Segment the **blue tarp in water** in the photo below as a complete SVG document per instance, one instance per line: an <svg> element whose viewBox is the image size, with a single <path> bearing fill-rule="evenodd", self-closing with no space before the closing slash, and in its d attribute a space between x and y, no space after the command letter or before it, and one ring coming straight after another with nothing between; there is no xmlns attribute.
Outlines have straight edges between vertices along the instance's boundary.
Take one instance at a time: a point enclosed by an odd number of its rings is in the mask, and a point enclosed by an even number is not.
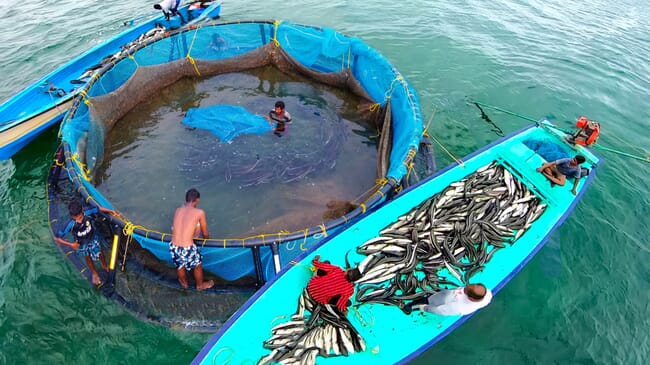
<svg viewBox="0 0 650 365"><path fill-rule="evenodd" d="M182 123L188 126L207 130L216 136L223 142L228 142L241 134L263 134L271 131L272 127L268 121L262 116L252 113L243 107L239 106L222 104L218 104L202 108L193 108L189 109Z"/></svg>

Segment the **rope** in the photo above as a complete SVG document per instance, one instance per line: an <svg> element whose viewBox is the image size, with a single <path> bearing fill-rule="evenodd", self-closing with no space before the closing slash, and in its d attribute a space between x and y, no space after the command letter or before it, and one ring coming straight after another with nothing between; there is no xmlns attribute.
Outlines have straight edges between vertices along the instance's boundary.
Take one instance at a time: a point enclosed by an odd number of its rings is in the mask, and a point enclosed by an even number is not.
<svg viewBox="0 0 650 365"><path fill-rule="evenodd" d="M289 262L289 264L295 266L302 267L312 272L316 272L316 268L314 266L302 264L296 261L293 261L293 260Z"/></svg>
<svg viewBox="0 0 650 365"><path fill-rule="evenodd" d="M367 310L368 314L370 317L370 321L366 321L363 317L362 313L361 312L357 306L354 306L354 312L355 316L359 322L362 326L366 327L374 325L374 316L371 312L369 308Z"/></svg>
<svg viewBox="0 0 650 365"><path fill-rule="evenodd" d="M133 55L129 54L128 53L128 58L132 60L135 63L136 67L140 67L139 66L137 62L137 61Z"/></svg>
<svg viewBox="0 0 650 365"><path fill-rule="evenodd" d="M86 165L79 160L79 155L75 152L70 159L71 161L75 163L75 164L81 172L84 179L84 180L89 181L89 177L88 176L90 172L85 166Z"/></svg>
<svg viewBox="0 0 650 365"><path fill-rule="evenodd" d="M327 237L327 232L326 228L324 224L320 224L319 227L321 228L323 237Z"/></svg>
<svg viewBox="0 0 650 365"><path fill-rule="evenodd" d="M279 42L277 39L277 33L280 22L277 20L275 20L274 23L274 33L272 39L271 37L271 41L275 44L275 46L279 48L281 47Z"/></svg>
<svg viewBox="0 0 650 365"><path fill-rule="evenodd" d="M598 144L594 144L593 146L598 149L614 153L635 159L646 162L650 162L650 156L644 156L646 157L633 155L628 153L616 150L602 146Z"/></svg>
<svg viewBox="0 0 650 365"><path fill-rule="evenodd" d="M437 111L438 110L434 107L432 114L428 121L426 126L423 131L423 136L428 136L428 131L434 117Z"/></svg>
<svg viewBox="0 0 650 365"><path fill-rule="evenodd" d="M220 364L225 365L229 363L234 356L235 352L232 348L228 347L224 347L222 348L221 348L213 355L212 362L213 365L216 364L216 360L218 355L224 350L228 350L231 352L229 357L224 361L220 362Z"/></svg>
<svg viewBox="0 0 650 365"><path fill-rule="evenodd" d="M533 122L538 124L538 120L531 117L510 111L491 105L476 101L469 100L474 104L481 109L482 115L486 115L485 114L480 107L481 106L488 108L493 109L500 112ZM642 161L646 162L650 162L650 156L640 156L631 154L626 152L620 151L613 149L597 144L592 144L593 147L601 150L614 153ZM554 126L548 126L550 127L568 134L572 134L572 131L564 129Z"/></svg>
<svg viewBox="0 0 650 365"><path fill-rule="evenodd" d="M428 136L435 141L448 155L449 156L457 162L460 166L464 167L464 162L460 159L455 156L446 148L445 148L443 144L437 140L434 136L430 135Z"/></svg>
<svg viewBox="0 0 650 365"><path fill-rule="evenodd" d="M198 33L198 27L195 32L189 47L188 50L186 57L190 62L193 66L198 76L200 77L201 75L195 60L194 59L190 54L197 35Z"/></svg>
<svg viewBox="0 0 650 365"><path fill-rule="evenodd" d="M127 239L126 241L122 264L121 266L121 270L124 271L128 249L130 243L132 239L132 235L136 228L144 229L143 228L145 227L138 226L131 223L132 222L125 221L125 225L123 229L123 233L126 237Z"/></svg>

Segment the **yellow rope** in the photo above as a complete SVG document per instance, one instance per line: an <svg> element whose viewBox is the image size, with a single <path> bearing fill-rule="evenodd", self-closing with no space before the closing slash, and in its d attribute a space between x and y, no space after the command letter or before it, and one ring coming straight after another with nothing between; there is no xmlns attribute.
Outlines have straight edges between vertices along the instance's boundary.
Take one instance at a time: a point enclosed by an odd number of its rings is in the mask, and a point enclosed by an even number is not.
<svg viewBox="0 0 650 365"><path fill-rule="evenodd" d="M128 58L132 60L133 60L134 64L135 62L136 67L139 67L138 63L137 62L137 61L133 55L129 54L128 53Z"/></svg>
<svg viewBox="0 0 650 365"><path fill-rule="evenodd" d="M88 98L87 90L85 89L83 89L79 91L79 93L82 97L84 103L89 106L92 105L92 104Z"/></svg>
<svg viewBox="0 0 650 365"><path fill-rule="evenodd" d="M366 327L374 325L374 316L371 312L369 308L367 311L370 317L370 321L367 321L364 319L362 314L358 307L355 306L354 309L355 316L361 324L362 326Z"/></svg>
<svg viewBox="0 0 650 365"><path fill-rule="evenodd" d="M186 57L190 62L193 66L198 76L202 76L201 75L195 60L188 54Z"/></svg>
<svg viewBox="0 0 650 365"><path fill-rule="evenodd" d="M423 131L423 136L428 136L428 131L434 117L436 113L436 109L435 106L431 116L428 121L426 126Z"/></svg>
<svg viewBox="0 0 650 365"><path fill-rule="evenodd" d="M322 231L323 237L327 237L327 231L325 226L323 225L325 224L322 224L318 226L320 227Z"/></svg>
<svg viewBox="0 0 650 365"><path fill-rule="evenodd" d="M301 246L302 248L302 245L306 244L309 230L309 228L306 228L304 231L304 237L303 242Z"/></svg>
<svg viewBox="0 0 650 365"><path fill-rule="evenodd" d="M75 163L81 173L84 180L89 181L89 177L88 176L90 172L85 166L86 165L79 160L79 155L75 152L70 159L71 161Z"/></svg>
<svg viewBox="0 0 650 365"><path fill-rule="evenodd" d="M285 315L279 315L275 317L270 321L271 328L272 326L273 328L278 320L287 318L287 316Z"/></svg>
<svg viewBox="0 0 650 365"><path fill-rule="evenodd" d="M190 62L193 66L198 76L200 77L201 75L195 60L194 59L190 54L197 35L198 33L198 29L196 29L192 40L188 49L188 53L187 53L186 57Z"/></svg>
<svg viewBox="0 0 650 365"><path fill-rule="evenodd" d="M302 264L293 260L289 262L289 264L295 266L302 267L312 272L315 272L316 270L315 266Z"/></svg>
<svg viewBox="0 0 650 365"><path fill-rule="evenodd" d="M381 106L381 104L379 103L373 103L375 104L371 104L369 108L369 111L374 112L378 110Z"/></svg>
<svg viewBox="0 0 650 365"><path fill-rule="evenodd" d="M442 143L437 140L434 136L430 135L430 139L431 137L445 152L461 166L464 167L464 162L460 159L454 156L450 151L446 149Z"/></svg>
<svg viewBox="0 0 650 365"><path fill-rule="evenodd" d="M271 42L272 40L275 45L275 46L279 48L281 47L279 42L277 39L277 33L280 22L277 20L275 20L274 23L274 34L272 39L271 37Z"/></svg>
<svg viewBox="0 0 650 365"><path fill-rule="evenodd" d="M124 255L123 254L122 270L124 270L127 254L129 245L132 239L132 235L134 234L135 229L138 229L145 230L145 232L152 232L145 229L147 228L141 226L135 225L134 224L130 222L125 220L125 224L122 231L124 235L125 235L127 239L126 241Z"/></svg>

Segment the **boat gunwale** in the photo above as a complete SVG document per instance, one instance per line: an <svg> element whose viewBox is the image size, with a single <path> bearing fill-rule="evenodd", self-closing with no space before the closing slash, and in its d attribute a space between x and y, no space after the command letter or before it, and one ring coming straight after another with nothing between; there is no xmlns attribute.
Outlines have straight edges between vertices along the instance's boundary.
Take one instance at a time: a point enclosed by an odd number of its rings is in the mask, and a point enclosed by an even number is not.
<svg viewBox="0 0 650 365"><path fill-rule="evenodd" d="M547 232L530 250L526 256L506 275L492 289L493 294L497 294L537 253L545 244L553 232L567 219L583 196L595 177L593 171L587 177L578 193L569 205L565 207L563 213L556 219L554 224ZM258 300L263 295L272 287L275 282L281 280L286 272L292 269L294 265L287 265L279 272L240 307L203 347L192 362L193 365L202 363L212 351L214 347L222 337ZM538 123L529 125L496 140L482 148L471 153L464 157L463 160L469 160L487 152L492 148L510 140L514 140L534 128L544 128L548 134L562 141L558 133L547 130L552 124L546 120L542 119ZM461 316L445 329L406 356L396 361L395 364L405 364L414 359L426 351L433 345L446 336L476 313ZM377 205L367 212L362 219L370 217L378 210L421 186L426 184L460 165L456 162L449 165L416 184L406 189L397 197ZM339 235L335 234L326 238L295 258L294 262L299 263ZM598 156L594 155L598 160L592 162L593 170L603 162ZM566 141L565 145L570 146ZM352 225L346 228L351 229Z"/></svg>

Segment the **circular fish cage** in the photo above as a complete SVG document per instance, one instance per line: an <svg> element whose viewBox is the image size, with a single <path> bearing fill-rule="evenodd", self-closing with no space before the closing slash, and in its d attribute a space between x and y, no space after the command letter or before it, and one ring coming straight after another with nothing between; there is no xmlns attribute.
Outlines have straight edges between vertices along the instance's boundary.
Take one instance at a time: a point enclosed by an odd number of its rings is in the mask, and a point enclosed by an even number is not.
<svg viewBox="0 0 650 365"><path fill-rule="evenodd" d="M221 23L208 23L166 31L154 32L124 47L122 51L105 59L75 100L74 105L63 121L60 132L63 152L60 163L64 163L69 179L87 204L115 208L99 191L94 184L94 174L103 161L105 138L116 122L132 109L183 78L197 78L238 72L271 66L286 74L297 75L353 94L361 100L361 113L376 126L379 133L376 182L374 188L364 193L352 210L342 216L325 221L319 225L291 232L272 232L239 238L216 238L195 240L202 250L204 269L230 282L251 276L260 284L271 278L296 257L331 233L340 230L378 204L389 198L406 183L419 147L430 148L423 138L423 123L418 99L414 91L404 78L382 55L359 39L347 36L330 29L276 21L238 21ZM144 227L123 217L110 216L110 221L122 231L122 242L134 240L161 261L172 265L168 247L172 234Z"/></svg>

